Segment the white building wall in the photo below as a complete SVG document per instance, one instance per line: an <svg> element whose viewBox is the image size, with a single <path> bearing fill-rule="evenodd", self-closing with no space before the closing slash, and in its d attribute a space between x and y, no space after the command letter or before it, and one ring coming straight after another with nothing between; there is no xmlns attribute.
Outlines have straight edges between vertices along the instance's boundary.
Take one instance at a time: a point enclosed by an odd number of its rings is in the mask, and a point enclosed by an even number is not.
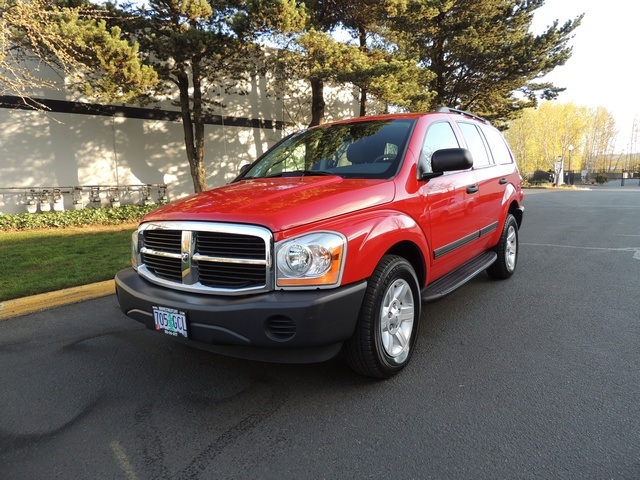
<svg viewBox="0 0 640 480"><path fill-rule="evenodd" d="M122 204L142 203L142 185L152 185L152 197L157 200L157 185L166 184L169 201L193 193L193 185L185 152L182 125L179 120L131 118L130 106L122 105L111 115L67 113L60 110L73 107L74 103L66 103L56 111L47 112L0 108L0 213L20 213L28 211L25 203L34 193L50 197L54 189L62 189L65 209L74 208L72 189L80 186L84 206L88 206L92 185L100 188L101 206L109 206L108 189L119 187ZM223 102L215 113L227 119L221 124L206 124L205 166L208 187L220 186L236 177L241 166L252 161L285 135L308 124L310 105L310 90L303 82L292 86L291 91L267 95L267 79L255 76L244 88L246 95L227 95L220 89L211 89ZM357 111L356 97L351 91L326 88L327 120L354 116ZM73 102L73 95L63 90L34 93L35 98ZM162 105L164 111L177 112L177 106ZM262 128L252 127L257 122L262 122Z"/></svg>

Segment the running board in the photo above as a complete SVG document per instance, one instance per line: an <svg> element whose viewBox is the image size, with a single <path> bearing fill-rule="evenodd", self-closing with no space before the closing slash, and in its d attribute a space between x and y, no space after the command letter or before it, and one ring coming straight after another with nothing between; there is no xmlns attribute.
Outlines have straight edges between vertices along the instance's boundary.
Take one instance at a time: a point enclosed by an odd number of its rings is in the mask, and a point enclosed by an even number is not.
<svg viewBox="0 0 640 480"><path fill-rule="evenodd" d="M465 264L429 285L421 293L421 298L423 303L434 301L439 299L447 295L473 278L494 263L497 258L497 254L492 251L486 251Z"/></svg>

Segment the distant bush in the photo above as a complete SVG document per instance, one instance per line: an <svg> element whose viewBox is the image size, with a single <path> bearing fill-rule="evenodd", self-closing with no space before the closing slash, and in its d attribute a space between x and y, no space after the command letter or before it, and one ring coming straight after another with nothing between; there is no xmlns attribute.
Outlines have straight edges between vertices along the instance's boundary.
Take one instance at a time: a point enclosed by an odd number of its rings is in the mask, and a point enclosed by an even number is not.
<svg viewBox="0 0 640 480"><path fill-rule="evenodd" d="M610 180L608 178L604 173L599 173L595 178L595 182L599 184L600 185L602 185Z"/></svg>
<svg viewBox="0 0 640 480"><path fill-rule="evenodd" d="M53 212L10 214L0 214L0 231L19 230L27 230L43 228L60 228L89 225L115 225L139 221L142 216L158 207L158 205L129 205L120 207L76 210L69 210L61 212Z"/></svg>
<svg viewBox="0 0 640 480"><path fill-rule="evenodd" d="M523 180L523 186L526 187L543 186L547 187L548 186L552 186L553 184L547 180Z"/></svg>
<svg viewBox="0 0 640 480"><path fill-rule="evenodd" d="M529 179L532 184L536 185L553 183L553 172L540 170L536 170Z"/></svg>

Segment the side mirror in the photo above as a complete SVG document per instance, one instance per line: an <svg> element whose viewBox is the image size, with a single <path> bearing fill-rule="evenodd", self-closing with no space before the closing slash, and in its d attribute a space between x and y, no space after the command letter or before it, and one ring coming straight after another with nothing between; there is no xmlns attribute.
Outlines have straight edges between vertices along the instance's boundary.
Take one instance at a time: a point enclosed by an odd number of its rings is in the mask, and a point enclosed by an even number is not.
<svg viewBox="0 0 640 480"><path fill-rule="evenodd" d="M473 159L470 151L463 148L450 148L435 151L432 155L431 160L432 171L439 174L452 171L465 170L471 168L473 165Z"/></svg>
<svg viewBox="0 0 640 480"><path fill-rule="evenodd" d="M246 172L251 166L251 164L243 164L240 168L240 175Z"/></svg>

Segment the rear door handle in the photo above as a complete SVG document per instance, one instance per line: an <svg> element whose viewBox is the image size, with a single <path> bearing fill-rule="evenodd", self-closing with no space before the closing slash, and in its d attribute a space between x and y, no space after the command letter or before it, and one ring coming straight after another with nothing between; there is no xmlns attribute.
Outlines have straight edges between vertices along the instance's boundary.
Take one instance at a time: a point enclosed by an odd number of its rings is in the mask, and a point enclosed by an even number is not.
<svg viewBox="0 0 640 480"><path fill-rule="evenodd" d="M502 185L506 184L507 183L507 179L503 177L503 178L500 179L499 184Z"/></svg>
<svg viewBox="0 0 640 480"><path fill-rule="evenodd" d="M472 194L478 192L479 188L477 184L476 185L472 185L468 186L466 190L468 194Z"/></svg>

